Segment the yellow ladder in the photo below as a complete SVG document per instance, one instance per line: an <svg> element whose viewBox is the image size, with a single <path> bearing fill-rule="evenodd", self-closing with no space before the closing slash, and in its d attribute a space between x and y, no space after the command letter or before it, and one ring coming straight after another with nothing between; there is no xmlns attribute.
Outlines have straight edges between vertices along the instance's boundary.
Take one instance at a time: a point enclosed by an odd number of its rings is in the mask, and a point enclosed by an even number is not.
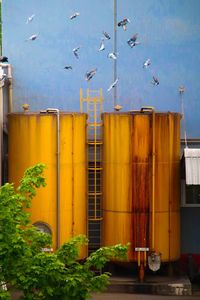
<svg viewBox="0 0 200 300"><path fill-rule="evenodd" d="M83 91L84 90L80 89L80 111L88 113L87 126L87 135L88 169L88 227L89 249L89 253L97 249L101 246L101 226L102 214L101 210L102 194L102 125L101 114L103 110L103 102L102 89L98 90L94 90L86 89L86 97L83 97Z"/></svg>

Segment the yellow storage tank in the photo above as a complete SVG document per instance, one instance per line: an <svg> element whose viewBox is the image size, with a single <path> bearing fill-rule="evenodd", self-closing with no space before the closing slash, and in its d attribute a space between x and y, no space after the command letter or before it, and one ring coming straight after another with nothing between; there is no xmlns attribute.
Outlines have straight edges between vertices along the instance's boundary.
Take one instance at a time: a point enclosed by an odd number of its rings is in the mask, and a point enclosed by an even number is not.
<svg viewBox="0 0 200 300"><path fill-rule="evenodd" d="M141 251L140 260L146 261L146 249L161 254L161 260L164 262L174 261L178 259L180 255L180 180L179 176L180 160L180 114L176 113L158 113L150 109L144 109L140 111L127 113L105 113L102 115L103 123L103 213L102 242L105 247L113 244L130 242L131 244L128 256L128 261L138 261L138 251Z"/></svg>
<svg viewBox="0 0 200 300"><path fill-rule="evenodd" d="M39 113L25 112L27 113L11 113L8 117L9 135L8 162L9 160L8 173L9 181L17 185L25 170L29 167L37 163L45 163L47 167L45 170L45 175L47 186L38 190L33 202L31 209L31 219L33 224L46 227L52 232L54 247L59 246L71 237L81 234L87 234L87 182L86 159L86 114L74 113L60 113L59 115L51 112ZM81 258L86 256L86 248L82 250ZM57 187L59 187L59 193Z"/></svg>

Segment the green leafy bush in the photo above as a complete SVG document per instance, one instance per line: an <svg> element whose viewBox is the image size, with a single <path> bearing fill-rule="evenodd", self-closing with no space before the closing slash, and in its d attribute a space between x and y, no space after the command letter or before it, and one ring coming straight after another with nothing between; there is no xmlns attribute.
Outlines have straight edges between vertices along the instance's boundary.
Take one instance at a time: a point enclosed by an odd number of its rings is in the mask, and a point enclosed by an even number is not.
<svg viewBox="0 0 200 300"><path fill-rule="evenodd" d="M36 189L45 186L45 179L43 175L43 171L45 167L43 164L38 164L33 167L27 169L23 177L17 190L15 190L13 184L7 183L0 188L0 293L0 299L5 300L10 299L11 290L19 290L23 292L22 299L31 300L45 299L68 300L76 300L88 298L92 292L97 292L101 291L107 286L110 273L97 275L93 272L93 268L100 269L112 258L125 258L128 246L118 245L110 247L104 247L91 254L85 261L81 263L77 261L80 246L88 243L87 237L81 235L74 237L62 245L58 250L53 253L42 252L42 248L52 248L52 240L50 235L41 232L31 225L30 219L30 215L25 208L30 207L33 198L36 194ZM6 283L7 290L3 289Z"/></svg>

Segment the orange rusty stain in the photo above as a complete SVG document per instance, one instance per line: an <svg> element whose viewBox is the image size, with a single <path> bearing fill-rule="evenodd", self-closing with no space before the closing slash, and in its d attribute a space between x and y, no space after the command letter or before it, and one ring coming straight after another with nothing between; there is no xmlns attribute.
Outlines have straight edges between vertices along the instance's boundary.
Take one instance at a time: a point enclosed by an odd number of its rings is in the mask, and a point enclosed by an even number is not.
<svg viewBox="0 0 200 300"><path fill-rule="evenodd" d="M145 113L135 112L133 113L106 113L102 115L103 123L103 201L103 224L102 237L103 245L132 242L128 256L129 261L137 261L137 256L134 250L137 247L151 247L151 231L152 175L152 117L151 113ZM179 175L180 161L180 114L174 113L156 113L155 114L155 247L154 251L162 253L162 261L177 260L180 254L180 191L179 187L180 181ZM142 261L144 256L141 256Z"/></svg>

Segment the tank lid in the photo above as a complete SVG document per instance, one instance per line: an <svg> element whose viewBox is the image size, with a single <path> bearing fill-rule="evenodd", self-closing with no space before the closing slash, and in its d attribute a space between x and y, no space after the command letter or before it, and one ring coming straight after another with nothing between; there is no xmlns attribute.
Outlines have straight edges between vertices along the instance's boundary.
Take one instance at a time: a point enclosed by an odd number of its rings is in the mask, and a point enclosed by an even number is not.
<svg viewBox="0 0 200 300"><path fill-rule="evenodd" d="M128 115L137 115L152 114L152 111L147 111L149 110L144 111L138 110L129 110L131 111L127 111L119 112L121 111L113 112L103 112L102 115L125 115L123 116ZM158 115L169 115L167 114L180 115L181 117L181 113L177 112L168 111L164 112L160 111L155 111L155 114Z"/></svg>
<svg viewBox="0 0 200 300"><path fill-rule="evenodd" d="M10 115L41 115L45 116L43 115L49 115L53 113L51 112L49 112L45 110L41 111L33 111L25 110L27 111L19 112L12 112L7 114ZM60 115L87 115L87 113L77 112L61 111L60 110Z"/></svg>

